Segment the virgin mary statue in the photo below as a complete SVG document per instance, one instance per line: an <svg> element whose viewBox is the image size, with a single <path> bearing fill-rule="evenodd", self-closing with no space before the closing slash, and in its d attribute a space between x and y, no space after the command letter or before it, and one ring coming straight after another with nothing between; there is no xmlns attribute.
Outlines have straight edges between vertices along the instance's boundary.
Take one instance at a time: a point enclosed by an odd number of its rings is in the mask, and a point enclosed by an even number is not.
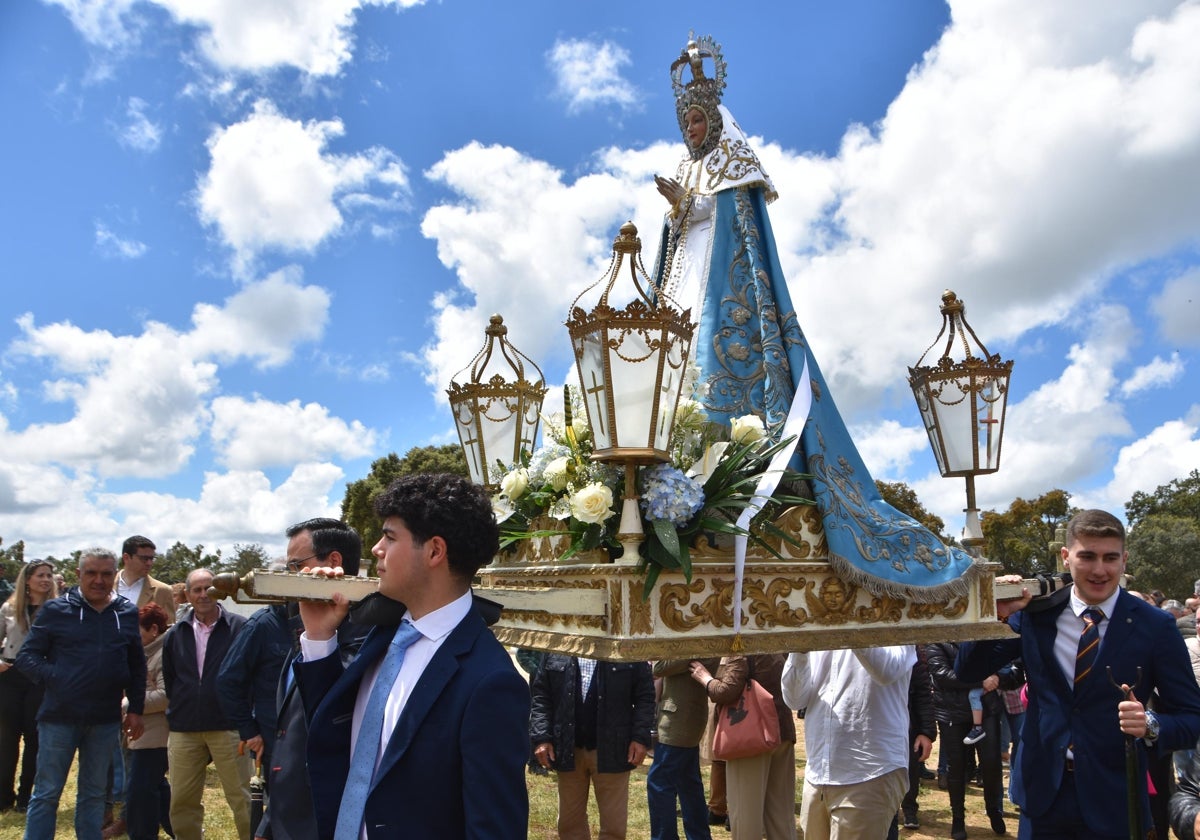
<svg viewBox="0 0 1200 840"><path fill-rule="evenodd" d="M766 206L778 195L740 127L721 100L727 70L719 45L709 37L691 40L671 69L678 121L689 150L673 179L655 177L658 190L669 201L654 279L668 297L698 320L693 356L701 371L697 395L712 421L726 425L732 418L754 413L778 439L791 413L791 427L804 423L792 468L810 475L834 569L840 576L877 594L903 595L917 601L932 602L967 593L971 579L984 568L964 551L945 545L937 536L884 501L850 437L797 320L781 268ZM810 384L812 398L794 399L802 381ZM711 78L703 73L706 60L714 67ZM807 408L807 418L795 416Z"/></svg>

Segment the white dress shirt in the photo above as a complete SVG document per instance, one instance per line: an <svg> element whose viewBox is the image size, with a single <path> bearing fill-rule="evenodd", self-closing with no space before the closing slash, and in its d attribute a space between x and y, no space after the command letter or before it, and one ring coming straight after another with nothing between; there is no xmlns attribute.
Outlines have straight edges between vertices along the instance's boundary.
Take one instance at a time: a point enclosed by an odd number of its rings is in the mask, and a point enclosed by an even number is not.
<svg viewBox="0 0 1200 840"><path fill-rule="evenodd" d="M410 621L422 636L408 648L385 707L379 752L380 759L413 690L428 664L450 633L468 614L472 605L472 595L470 590L458 599L416 620L407 611L403 619ZM352 757L364 713L382 661L382 656L379 661L367 669L360 683L353 712L351 738ZM338 647L337 637L322 641L311 641L302 633L300 641L304 661L311 662L337 653Z"/></svg>
<svg viewBox="0 0 1200 840"><path fill-rule="evenodd" d="M805 709L806 780L813 785L840 785L864 782L900 768L908 768L910 748L908 698L912 669L916 662L916 648L910 645L851 650L822 651L790 654L784 666L781 683L784 702L793 709Z"/></svg>

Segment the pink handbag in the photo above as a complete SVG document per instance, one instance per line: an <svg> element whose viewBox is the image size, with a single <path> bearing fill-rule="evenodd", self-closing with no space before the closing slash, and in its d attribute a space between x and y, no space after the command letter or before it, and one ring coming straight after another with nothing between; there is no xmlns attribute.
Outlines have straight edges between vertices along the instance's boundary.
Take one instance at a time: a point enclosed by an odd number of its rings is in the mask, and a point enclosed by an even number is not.
<svg viewBox="0 0 1200 840"><path fill-rule="evenodd" d="M771 751L780 744L779 722L772 695L751 677L736 704L718 707L718 717L713 740L712 755L716 760L733 760L755 756Z"/></svg>

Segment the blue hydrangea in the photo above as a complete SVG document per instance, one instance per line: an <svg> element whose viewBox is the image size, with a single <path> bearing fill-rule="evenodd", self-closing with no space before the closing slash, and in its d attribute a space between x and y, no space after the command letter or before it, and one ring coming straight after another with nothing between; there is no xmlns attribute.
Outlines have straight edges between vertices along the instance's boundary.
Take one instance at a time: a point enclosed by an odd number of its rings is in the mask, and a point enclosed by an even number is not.
<svg viewBox="0 0 1200 840"><path fill-rule="evenodd" d="M667 520L677 527L684 526L704 505L705 499L701 485L670 464L659 464L642 471L642 492L640 500L641 509L648 520Z"/></svg>

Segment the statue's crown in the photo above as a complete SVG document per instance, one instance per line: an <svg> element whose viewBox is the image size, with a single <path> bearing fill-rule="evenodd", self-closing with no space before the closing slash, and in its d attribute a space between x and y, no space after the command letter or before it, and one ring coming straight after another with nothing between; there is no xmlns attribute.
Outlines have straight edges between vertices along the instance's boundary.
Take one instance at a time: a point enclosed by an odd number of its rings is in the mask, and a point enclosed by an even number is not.
<svg viewBox="0 0 1200 840"><path fill-rule="evenodd" d="M711 36L696 37L692 31L687 45L671 66L672 85L676 101L677 115L681 123L686 112L693 107L700 107L711 120L717 116L722 94L725 87L726 65L720 46ZM712 62L713 73L711 77L704 74L704 63L706 59ZM685 69L691 67L692 80L684 83L683 78Z"/></svg>

